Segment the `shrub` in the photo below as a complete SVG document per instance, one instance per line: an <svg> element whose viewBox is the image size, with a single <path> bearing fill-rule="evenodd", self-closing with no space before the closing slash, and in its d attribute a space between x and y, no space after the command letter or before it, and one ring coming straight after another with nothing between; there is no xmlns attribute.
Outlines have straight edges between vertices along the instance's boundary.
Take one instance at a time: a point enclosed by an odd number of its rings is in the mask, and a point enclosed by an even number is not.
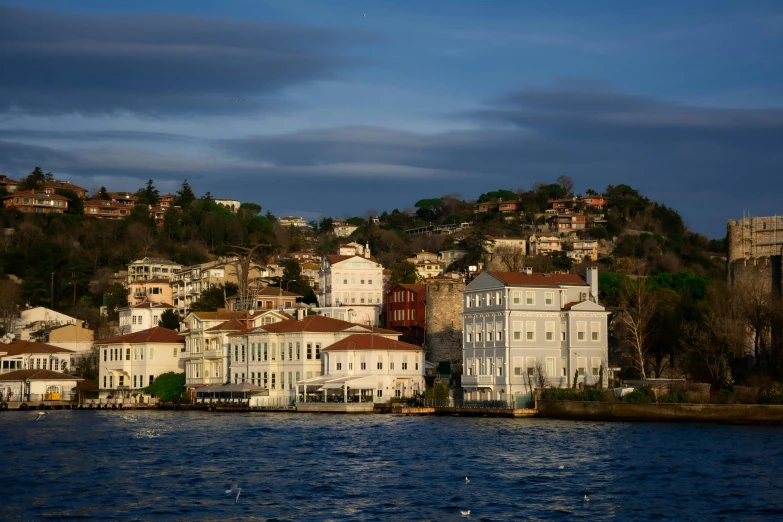
<svg viewBox="0 0 783 522"><path fill-rule="evenodd" d="M565 401L578 401L601 402L608 402L614 400L614 393L596 389L589 389L582 391L576 391L571 389L561 388L549 388L542 391L542 399L546 400Z"/></svg>
<svg viewBox="0 0 783 522"><path fill-rule="evenodd" d="M623 397L623 402L630 403L649 403L653 402L654 398L654 393L649 388L643 387L639 387L634 389L634 391L628 394Z"/></svg>
<svg viewBox="0 0 783 522"><path fill-rule="evenodd" d="M759 403L764 404L783 404L783 383L775 382L770 385L761 391L759 395Z"/></svg>
<svg viewBox="0 0 783 522"><path fill-rule="evenodd" d="M673 391L661 396L658 400L659 403L685 403L689 402L687 392L681 391Z"/></svg>

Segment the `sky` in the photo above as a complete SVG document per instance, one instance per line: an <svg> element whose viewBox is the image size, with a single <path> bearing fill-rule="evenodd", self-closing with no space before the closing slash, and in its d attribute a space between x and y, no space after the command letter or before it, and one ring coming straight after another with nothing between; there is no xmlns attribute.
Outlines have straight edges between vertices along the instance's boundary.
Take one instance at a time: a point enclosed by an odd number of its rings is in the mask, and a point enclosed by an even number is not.
<svg viewBox="0 0 783 522"><path fill-rule="evenodd" d="M37 166L91 190L134 191L152 178L162 193L175 192L186 178L197 193L254 202L276 215L299 215L309 220L328 215L338 217L412 207L418 199L457 194L469 200L491 190L524 188L565 175L573 178L577 192L625 183L679 211L691 229L713 238L724 237L728 218L783 213L783 2L702 0L642 2L612 1L309 0L157 1L52 0L0 1L0 173L19 179Z"/></svg>

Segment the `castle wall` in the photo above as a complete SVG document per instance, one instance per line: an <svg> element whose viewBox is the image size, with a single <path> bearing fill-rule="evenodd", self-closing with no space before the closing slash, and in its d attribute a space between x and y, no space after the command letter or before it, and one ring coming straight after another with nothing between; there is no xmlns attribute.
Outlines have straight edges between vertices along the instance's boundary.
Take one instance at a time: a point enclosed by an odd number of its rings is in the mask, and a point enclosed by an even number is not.
<svg viewBox="0 0 783 522"><path fill-rule="evenodd" d="M434 362L448 361L452 362L452 372L456 370L455 365L461 365L462 355L462 298L465 285L463 281L457 280L436 279L426 282L426 317L425 350L427 360Z"/></svg>

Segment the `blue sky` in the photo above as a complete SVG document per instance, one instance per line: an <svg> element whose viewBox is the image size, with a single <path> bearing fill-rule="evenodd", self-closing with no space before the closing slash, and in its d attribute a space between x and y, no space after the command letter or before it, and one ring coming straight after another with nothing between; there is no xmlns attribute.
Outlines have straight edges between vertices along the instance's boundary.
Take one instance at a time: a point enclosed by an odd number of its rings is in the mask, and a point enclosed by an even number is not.
<svg viewBox="0 0 783 522"><path fill-rule="evenodd" d="M468 199L498 188L528 187L570 174L579 192L625 182L680 211L691 228L712 237L724 236L726 220L748 211L758 215L782 213L779 202L783 181L783 37L783 3L742 1L635 2L411 1L168 1L33 1L0 3L0 173L22 176L36 165L91 189L134 190L152 177L162 191L174 191L186 177L198 192L253 201L279 215L362 215L369 209L410 208L417 199L457 193Z"/></svg>

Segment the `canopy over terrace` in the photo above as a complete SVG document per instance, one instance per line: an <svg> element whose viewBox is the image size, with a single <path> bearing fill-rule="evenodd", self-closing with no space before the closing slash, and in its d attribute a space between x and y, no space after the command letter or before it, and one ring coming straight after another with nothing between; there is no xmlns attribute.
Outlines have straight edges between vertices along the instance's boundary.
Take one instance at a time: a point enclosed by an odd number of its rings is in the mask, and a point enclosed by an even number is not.
<svg viewBox="0 0 783 522"><path fill-rule="evenodd" d="M253 397L269 396L269 390L247 382L238 384L211 385L200 387L195 390L197 403L212 402L222 401L223 402L240 402L248 400Z"/></svg>
<svg viewBox="0 0 783 522"><path fill-rule="evenodd" d="M299 381L296 383L297 389L297 393L304 402L308 402L308 394L310 394L312 400L327 402L332 398L342 398L343 401L350 402L360 402L365 396L371 400L376 383L376 379L372 376L361 376L351 375L349 376L325 376ZM329 390L343 390L342 394L329 394Z"/></svg>

